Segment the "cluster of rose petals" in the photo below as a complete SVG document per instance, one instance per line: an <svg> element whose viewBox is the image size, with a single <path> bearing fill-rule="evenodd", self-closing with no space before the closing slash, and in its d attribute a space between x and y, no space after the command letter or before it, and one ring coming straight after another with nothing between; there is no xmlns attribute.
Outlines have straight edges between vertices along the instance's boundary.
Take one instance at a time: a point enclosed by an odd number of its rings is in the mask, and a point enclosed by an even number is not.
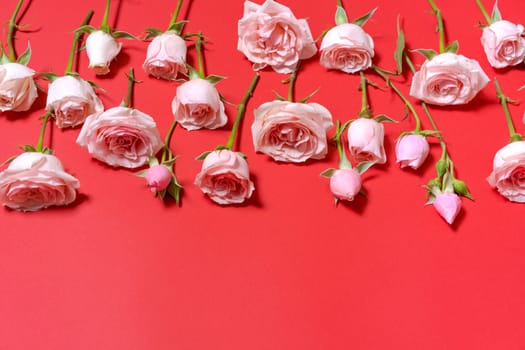
<svg viewBox="0 0 525 350"><path fill-rule="evenodd" d="M435 194L435 201L434 199L433 205L436 210L445 220L448 224L452 224L459 213L461 209L461 200L457 194L453 192L443 192Z"/></svg>
<svg viewBox="0 0 525 350"><path fill-rule="evenodd" d="M511 201L525 203L525 141L515 141L498 150L494 157L493 164L493 170L487 179L490 185L498 190L499 193Z"/></svg>
<svg viewBox="0 0 525 350"><path fill-rule="evenodd" d="M362 184L361 183L361 177L359 173L353 169L338 169L330 178L330 189L332 193L337 199L349 201L353 201L356 195L360 192Z"/></svg>
<svg viewBox="0 0 525 350"><path fill-rule="evenodd" d="M358 163L365 162L374 162L379 164L383 164L387 161L384 145L384 126L380 123L373 119L367 118L358 118L349 125L347 134L350 153Z"/></svg>
<svg viewBox="0 0 525 350"><path fill-rule="evenodd" d="M185 40L178 35L175 31L167 31L155 37L148 46L147 51L146 58L143 64L143 68L145 72L157 78L172 80L176 79L178 73L187 73L186 60L187 49Z"/></svg>
<svg viewBox="0 0 525 350"><path fill-rule="evenodd" d="M430 148L427 140L425 136L421 135L413 134L408 134L410 135L405 135L399 138L396 144L396 160L398 164L399 162L401 168L409 167L415 170L419 168L423 164L427 157L429 153Z"/></svg>
<svg viewBox="0 0 525 350"><path fill-rule="evenodd" d="M109 66L112 60L117 56L121 49L122 44L117 42L111 35L101 30L98 30L91 33L86 40L86 52L89 59L89 68L93 70L96 75L104 75L110 72Z"/></svg>
<svg viewBox="0 0 525 350"><path fill-rule="evenodd" d="M0 65L0 112L11 111L19 112L22 111L26 111L30 108L37 96L37 90L33 78L35 74L35 71L22 64L16 63L6 63Z"/></svg>
<svg viewBox="0 0 525 350"><path fill-rule="evenodd" d="M488 60L491 65L495 68L503 68L516 65L523 63L525 55L525 40L523 37L524 27L520 24L517 25L511 22L504 20L493 22L490 26L484 28L481 37L481 42Z"/></svg>

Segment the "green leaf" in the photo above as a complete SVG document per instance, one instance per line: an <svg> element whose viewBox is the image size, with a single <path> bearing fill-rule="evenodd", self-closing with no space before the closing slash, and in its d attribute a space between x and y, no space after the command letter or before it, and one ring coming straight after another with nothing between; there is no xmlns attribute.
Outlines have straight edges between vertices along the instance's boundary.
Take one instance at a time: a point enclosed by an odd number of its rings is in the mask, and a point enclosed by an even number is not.
<svg viewBox="0 0 525 350"><path fill-rule="evenodd" d="M416 51L424 56L429 60L430 60L438 54L435 50L431 49L418 49L414 51Z"/></svg>
<svg viewBox="0 0 525 350"><path fill-rule="evenodd" d="M460 180L454 179L453 182L453 186L454 192L469 199L473 200L473 199L469 191L465 182Z"/></svg>
<svg viewBox="0 0 525 350"><path fill-rule="evenodd" d="M379 123L384 122L390 122L397 123L398 121L394 119L391 118L385 114L380 114L373 118L373 119Z"/></svg>
<svg viewBox="0 0 525 350"><path fill-rule="evenodd" d="M338 169L330 168L322 172L320 175L321 176L328 178L332 177L334 174Z"/></svg>
<svg viewBox="0 0 525 350"><path fill-rule="evenodd" d="M205 79L210 82L210 83L215 85L216 84L220 81L227 78L225 76L213 75L208 75Z"/></svg>
<svg viewBox="0 0 525 350"><path fill-rule="evenodd" d="M377 7L375 8L366 14L354 20L352 23L362 27L373 15L376 12L377 8Z"/></svg>
<svg viewBox="0 0 525 350"><path fill-rule="evenodd" d="M76 32L81 33L85 33L90 34L93 32L98 30L98 29L90 25L84 25L74 30Z"/></svg>
<svg viewBox="0 0 525 350"><path fill-rule="evenodd" d="M339 25L343 24L348 23L348 18L346 12L343 7L339 6L337 6L337 9L335 15L335 21L336 25Z"/></svg>
<svg viewBox="0 0 525 350"><path fill-rule="evenodd" d="M456 40L451 43L449 43L445 49L445 53L446 52L457 54L457 53L459 49L459 42Z"/></svg>
<svg viewBox="0 0 525 350"><path fill-rule="evenodd" d="M299 103L305 103L317 93L320 89L320 87L319 87L307 96L299 101Z"/></svg>
<svg viewBox="0 0 525 350"><path fill-rule="evenodd" d="M397 40L396 49L394 53L394 57L396 64L397 71L398 73L402 73L403 69L403 61L406 41L404 31L401 29L399 21L399 17L398 16L397 27L397 35L398 33Z"/></svg>
<svg viewBox="0 0 525 350"><path fill-rule="evenodd" d="M133 35L123 31L116 31L111 33L111 36L116 39L122 38L129 39L133 39L138 40L138 38L134 36Z"/></svg>
<svg viewBox="0 0 525 350"><path fill-rule="evenodd" d="M499 9L497 5L497 0L494 5L491 17L491 22L501 21L502 20L502 16Z"/></svg>
<svg viewBox="0 0 525 350"><path fill-rule="evenodd" d="M203 160L212 152L210 151L206 151L202 153L197 157L196 156L195 160Z"/></svg>
<svg viewBox="0 0 525 350"><path fill-rule="evenodd" d="M375 162L373 161L370 161L366 162L362 162L358 164L355 168L356 171L360 174L362 174L375 164Z"/></svg>
<svg viewBox="0 0 525 350"><path fill-rule="evenodd" d="M46 80L50 82L52 82L60 77L60 76L54 73L50 72L39 72L38 74L44 78Z"/></svg>
<svg viewBox="0 0 525 350"><path fill-rule="evenodd" d="M17 62L17 63L25 65L27 65L31 57L32 51L29 43L28 41L28 46L26 50L18 57Z"/></svg>

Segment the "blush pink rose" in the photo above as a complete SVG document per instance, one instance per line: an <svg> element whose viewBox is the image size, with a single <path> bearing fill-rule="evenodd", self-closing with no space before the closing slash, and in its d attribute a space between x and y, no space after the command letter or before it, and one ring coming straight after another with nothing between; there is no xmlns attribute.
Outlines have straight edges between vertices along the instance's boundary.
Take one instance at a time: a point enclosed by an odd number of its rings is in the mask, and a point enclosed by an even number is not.
<svg viewBox="0 0 525 350"><path fill-rule="evenodd" d="M22 111L26 111L30 108L37 96L37 90L33 78L35 74L35 71L22 64L16 63L6 63L0 65L0 112L13 111L17 112Z"/></svg>
<svg viewBox="0 0 525 350"><path fill-rule="evenodd" d="M76 191L80 186L78 179L64 171L62 164L58 158L54 156L38 152L27 152L21 154L11 162L6 170L0 172L0 199L3 205L15 210L30 211L34 211L46 208L52 206L62 206L67 205L75 201L76 197Z"/></svg>
<svg viewBox="0 0 525 350"><path fill-rule="evenodd" d="M461 209L461 200L457 194L452 192L444 192L436 194L435 199L433 205L436 210L445 220L448 224L452 224L459 213Z"/></svg>
<svg viewBox="0 0 525 350"><path fill-rule="evenodd" d="M277 161L290 162L303 162L309 159L321 159L325 157L328 150L326 132L333 126L332 117L329 111L321 105L316 103L296 103L285 101L273 101L262 104L254 112L254 121L251 128L255 150L268 155Z"/></svg>
<svg viewBox="0 0 525 350"><path fill-rule="evenodd" d="M96 75L104 75L110 72L109 66L112 60L117 56L121 49L122 44L117 42L111 35L101 30L98 30L91 33L86 40L86 52L89 59L89 68L93 70Z"/></svg>
<svg viewBox="0 0 525 350"><path fill-rule="evenodd" d="M524 27L520 24L517 25L505 20L501 20L495 22L489 26L484 28L481 37L481 41L488 60L492 67L497 68L501 68L518 65L524 61L525 53L525 40L523 36Z"/></svg>
<svg viewBox="0 0 525 350"><path fill-rule="evenodd" d="M401 168L410 167L415 170L419 168L423 164L427 157L429 153L429 145L427 140L425 136L413 134L409 134L403 136L399 138L396 144L396 155L397 163L399 163Z"/></svg>
<svg viewBox="0 0 525 350"><path fill-rule="evenodd" d="M349 125L347 134L350 152L358 163L372 161L381 164L386 163L386 154L384 148L384 126L380 123L373 119L365 118L358 118Z"/></svg>
<svg viewBox="0 0 525 350"><path fill-rule="evenodd" d="M145 177L148 186L152 192L158 192L162 191L166 189L170 183L172 179L172 175L168 168L163 165L159 164L150 167L147 171Z"/></svg>
<svg viewBox="0 0 525 350"><path fill-rule="evenodd" d="M374 55L374 43L371 37L358 25L351 23L345 23L336 26L329 30L323 38L320 48L321 55L320 60L321 65L329 69L335 69L340 70L346 73L353 73L365 70L371 66Z"/></svg>
<svg viewBox="0 0 525 350"><path fill-rule="evenodd" d="M87 149L90 154L95 158L111 166L119 166L129 168L136 168L142 166L163 147L163 142L157 129L156 124L152 117L136 109L119 106L104 111L90 115L85 121L76 141L81 146Z"/></svg>
<svg viewBox="0 0 525 350"><path fill-rule="evenodd" d="M224 126L227 122L224 105L214 84L204 79L198 78L194 78L178 86L176 91L176 95L172 102L172 110L175 119L180 125L188 130L195 130L203 128L214 129Z"/></svg>
<svg viewBox="0 0 525 350"><path fill-rule="evenodd" d="M46 109L53 110L56 121L56 125L60 128L74 127L83 123L87 116L94 113L103 111L103 105L101 101L97 96L92 87L88 82L80 78L66 75L53 81L49 86L46 105Z"/></svg>
<svg viewBox="0 0 525 350"><path fill-rule="evenodd" d="M410 95L430 104L439 105L452 105L465 104L472 100L478 93L490 81L476 60L470 59L464 56L451 53L442 53L429 60L425 61L418 72L417 71L413 77L410 90Z"/></svg>
<svg viewBox="0 0 525 350"><path fill-rule="evenodd" d="M253 64L253 69L258 70L271 66L277 73L291 73L299 61L313 56L318 51L306 19L297 19L289 8L272 0L266 0L261 6L250 1L244 1L244 14L238 23L238 48Z"/></svg>
<svg viewBox="0 0 525 350"><path fill-rule="evenodd" d="M493 162L493 170L487 179L491 186L497 188L499 193L511 201L525 203L525 141L517 141L508 144L496 152Z"/></svg>
<svg viewBox="0 0 525 350"><path fill-rule="evenodd" d="M254 190L254 185L249 176L249 170L247 161L242 156L235 152L226 149L213 151L209 153L203 162L201 171L196 176L195 183L210 199L219 204L239 204L250 198Z"/></svg>
<svg viewBox="0 0 525 350"><path fill-rule="evenodd" d="M148 46L146 58L143 64L143 68L145 72L155 77L170 80L175 80L179 72L183 73L187 73L186 60L187 49L185 40L180 37L175 31L167 31L155 37Z"/></svg>
<svg viewBox="0 0 525 350"><path fill-rule="evenodd" d="M330 189L335 197L341 200L353 201L356 195L360 192L362 184L360 174L353 169L338 169L330 178Z"/></svg>

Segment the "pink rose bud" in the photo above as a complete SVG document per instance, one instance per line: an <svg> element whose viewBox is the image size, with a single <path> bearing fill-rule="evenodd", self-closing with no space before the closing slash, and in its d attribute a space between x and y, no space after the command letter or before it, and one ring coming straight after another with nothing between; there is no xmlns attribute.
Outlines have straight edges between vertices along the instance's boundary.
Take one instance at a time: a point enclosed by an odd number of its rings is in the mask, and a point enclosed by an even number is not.
<svg viewBox="0 0 525 350"><path fill-rule="evenodd" d="M203 128L214 129L224 126L227 122L227 116L225 113L224 105L214 84L204 79L196 78L188 81L178 86L176 91L176 95L172 102L172 110L175 119L180 125L188 130L195 130Z"/></svg>
<svg viewBox="0 0 525 350"><path fill-rule="evenodd" d="M242 52L253 65L254 70L260 70L270 65L277 73L291 73L299 61L313 56L318 51L306 19L297 19L289 8L272 0L267 0L261 5L245 0L243 17L238 21L238 50Z"/></svg>
<svg viewBox="0 0 525 350"><path fill-rule="evenodd" d="M110 72L109 67L111 61L117 56L121 49L122 45L121 43L117 43L115 39L109 34L100 30L98 30L91 33L86 40L86 50L89 60L89 68L93 70L96 75L104 75Z"/></svg>
<svg viewBox="0 0 525 350"><path fill-rule="evenodd" d="M37 90L33 78L35 71L22 64L16 63L6 63L0 65L0 112L13 111L17 112L22 111L26 111L30 108L37 96Z"/></svg>
<svg viewBox="0 0 525 350"><path fill-rule="evenodd" d="M502 68L510 66L514 66L520 64L524 61L525 53L525 40L523 37L524 28L521 24L517 25L505 20L501 20L493 23L489 26L484 28L481 38L481 41L488 60L492 67L498 68Z"/></svg>
<svg viewBox="0 0 525 350"><path fill-rule="evenodd" d="M166 189L170 183L172 179L172 174L166 166L162 165L154 165L147 170L145 177L147 184L150 188L152 192L158 192L162 191Z"/></svg>
<svg viewBox="0 0 525 350"><path fill-rule="evenodd" d="M493 161L493 170L487 179L490 185L496 188L501 195L514 202L525 203L525 141L515 141L498 150Z"/></svg>
<svg viewBox="0 0 525 350"><path fill-rule="evenodd" d="M321 65L329 69L335 69L340 70L346 73L353 73L365 70L371 66L374 55L374 43L371 37L358 25L351 23L344 23L334 27L327 32L322 41L320 48L321 55L320 60Z"/></svg>
<svg viewBox="0 0 525 350"><path fill-rule="evenodd" d="M403 136L399 138L396 144L396 155L397 161L400 165L401 168L407 167L411 167L413 169L417 169L423 164L427 157L429 153L429 145L425 137L421 135L412 134L408 134Z"/></svg>
<svg viewBox="0 0 525 350"><path fill-rule="evenodd" d="M360 192L361 188L361 178L359 173L352 169L338 169L330 178L330 189L334 196L341 200L353 201L356 195Z"/></svg>
<svg viewBox="0 0 525 350"><path fill-rule="evenodd" d="M63 206L72 203L76 198L76 189L80 187L79 181L74 177L64 171L62 164L58 158L54 156L38 152L27 152L21 154L11 162L6 170L0 172L0 200L3 205L15 210L30 211L34 211L46 208L50 206Z"/></svg>
<svg viewBox="0 0 525 350"><path fill-rule="evenodd" d="M384 148L384 126L380 123L373 119L365 118L358 118L351 123L348 128L348 139L350 152L358 163L371 161L382 164L386 163L386 154Z"/></svg>
<svg viewBox="0 0 525 350"><path fill-rule="evenodd" d="M430 60L426 60L413 77L410 90L410 95L430 104L439 105L454 105L465 104L471 101L478 93L489 81L489 79L477 61L464 56L451 53L443 53L436 56Z"/></svg>
<svg viewBox="0 0 525 350"><path fill-rule="evenodd" d="M254 110L254 121L251 127L254 147L256 151L266 154L278 161L299 163L311 159L323 159L328 151L326 132L333 126L332 117L329 111L321 105L316 103L296 103L285 101L271 101L263 104Z"/></svg>
<svg viewBox="0 0 525 350"><path fill-rule="evenodd" d="M461 209L461 201L460 197L456 194L452 192L443 192L436 195L433 205L436 210L445 220L448 224L452 224L457 216Z"/></svg>
<svg viewBox="0 0 525 350"><path fill-rule="evenodd" d="M143 65L143 68L145 72L155 77L170 80L175 80L179 72L183 73L187 73L186 60L187 49L185 40L180 37L175 31L167 31L155 37L148 46L147 51L147 56Z"/></svg>
<svg viewBox="0 0 525 350"><path fill-rule="evenodd" d="M97 96L92 87L88 82L78 77L66 75L53 81L49 86L46 105L46 109L53 110L56 121L56 125L60 128L73 127L77 126L83 123L87 116L94 113L103 111L103 105L101 101Z"/></svg>

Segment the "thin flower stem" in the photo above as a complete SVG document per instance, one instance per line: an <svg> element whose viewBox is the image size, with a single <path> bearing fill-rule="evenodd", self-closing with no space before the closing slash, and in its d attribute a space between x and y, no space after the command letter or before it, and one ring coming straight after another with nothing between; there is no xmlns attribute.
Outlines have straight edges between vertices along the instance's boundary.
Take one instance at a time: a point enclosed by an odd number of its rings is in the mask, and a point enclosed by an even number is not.
<svg viewBox="0 0 525 350"><path fill-rule="evenodd" d="M9 59L12 63L16 61L16 53L15 53L13 41L14 37L14 33L16 29L17 25L16 24L16 19L23 3L23 0L19 0L17 3L16 7L9 22L8 28L8 32L7 41L9 53Z"/></svg>
<svg viewBox="0 0 525 350"><path fill-rule="evenodd" d="M445 158L449 156L448 155L446 144L443 138L435 121L430 112L426 103L422 102L421 104L424 111L433 128L437 133L436 136L440 143L442 150L442 154L440 159L445 160Z"/></svg>
<svg viewBox="0 0 525 350"><path fill-rule="evenodd" d="M299 61L296 66L289 79L288 97L288 101L290 102L294 102L294 95L295 83L297 78L298 72L300 68L300 61Z"/></svg>
<svg viewBox="0 0 525 350"><path fill-rule="evenodd" d="M178 0L175 12L174 12L168 26L168 30L177 22L177 18L180 12L183 0ZM176 33L179 34L181 33Z"/></svg>
<svg viewBox="0 0 525 350"><path fill-rule="evenodd" d="M38 152L42 152L43 148L43 142L45 134L46 126L50 117L51 117L52 113L52 111L50 110L48 111L47 111L43 118L43 123L41 128L37 145L35 149Z"/></svg>
<svg viewBox="0 0 525 350"><path fill-rule="evenodd" d="M337 0L337 4L339 7L343 7L343 5L342 0Z"/></svg>
<svg viewBox="0 0 525 350"><path fill-rule="evenodd" d="M84 33L76 31L75 34L74 38L70 52L68 63L65 73L66 75L71 72L73 71L73 67L75 59L75 55L77 51L78 42L83 34ZM84 19L81 24L81 26L87 25L91 19L95 11L91 10L90 10L87 15Z"/></svg>
<svg viewBox="0 0 525 350"><path fill-rule="evenodd" d="M337 120L336 123L336 132L335 139L338 151L339 157L339 168L342 169L350 169L353 167L352 166L345 153L341 138L342 134L344 130L341 128L341 124L339 120Z"/></svg>
<svg viewBox="0 0 525 350"><path fill-rule="evenodd" d="M483 16L487 22L488 25L492 24L492 20L486 9L480 0L476 0L477 5L482 13L483 15Z"/></svg>
<svg viewBox="0 0 525 350"><path fill-rule="evenodd" d="M228 150L233 150L233 146L240 123L244 116L247 103L249 99L252 95L255 88L260 77L258 73L255 74L249 86L249 87L239 105L238 104L238 109L236 117L226 146Z"/></svg>
<svg viewBox="0 0 525 350"><path fill-rule="evenodd" d="M127 76L128 78L128 82L127 93L124 105L125 107L132 108L133 102L133 89L135 81L134 70L133 68L130 68L129 73Z"/></svg>
<svg viewBox="0 0 525 350"><path fill-rule="evenodd" d="M361 108L360 115L367 115L367 113L369 117L368 109L367 94L367 80L363 72L361 70L360 72L360 80L361 100Z"/></svg>
<svg viewBox="0 0 525 350"><path fill-rule="evenodd" d="M503 108L510 136L510 143L517 141L522 141L523 139L522 135L518 134L515 129L510 112L508 106L508 97L504 94L500 85L497 79L495 77L494 83L496 87L497 95Z"/></svg>
<svg viewBox="0 0 525 350"><path fill-rule="evenodd" d="M446 48L445 41L445 35L442 15L440 9L438 8L433 0L428 0L436 16L438 24L439 42L439 49L440 53L444 53Z"/></svg>
<svg viewBox="0 0 525 350"><path fill-rule="evenodd" d="M161 164L165 161L167 156L169 152L169 144L174 131L177 124L177 120L173 120L167 133L164 141L164 145L162 154L161 159Z"/></svg>
<svg viewBox="0 0 525 350"><path fill-rule="evenodd" d="M110 28L108 24L110 7L111 0L106 0L105 12L104 13L101 26L100 29L106 32L110 32Z"/></svg>
<svg viewBox="0 0 525 350"><path fill-rule="evenodd" d="M203 58L202 47L202 32L199 32L197 36L198 36L195 46L197 52L198 66L198 71L199 77L203 79L205 78L205 74Z"/></svg>

